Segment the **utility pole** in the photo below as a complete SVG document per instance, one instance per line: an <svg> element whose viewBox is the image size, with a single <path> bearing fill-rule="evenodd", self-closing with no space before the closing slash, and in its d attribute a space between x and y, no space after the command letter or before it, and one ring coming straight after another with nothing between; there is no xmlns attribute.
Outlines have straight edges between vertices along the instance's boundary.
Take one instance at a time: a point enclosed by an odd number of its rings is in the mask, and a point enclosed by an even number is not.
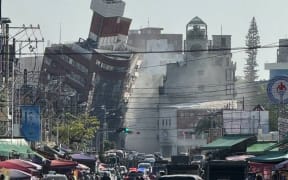
<svg viewBox="0 0 288 180"><path fill-rule="evenodd" d="M106 113L106 106L104 105L102 105L101 108L104 112L103 121L104 122L100 124L103 124L101 125L102 131L101 142L100 149L101 153L103 151L104 153L104 143L107 139L107 128Z"/></svg>
<svg viewBox="0 0 288 180"><path fill-rule="evenodd" d="M21 27L10 27L11 20L6 17L2 17L2 0L0 0L0 53L1 51L0 58L0 87L1 95L3 96L2 103L0 123L1 129L0 136L11 136L12 140L14 136L14 122L15 124L14 113L15 108L14 101L16 96L15 91L15 74L14 69L16 54L16 42L26 42L26 44L18 49L21 55L21 49L29 45L31 46L31 43L36 42L36 49L38 42L44 42L43 38L39 40L38 39L35 34L36 33L35 29L40 29L39 25L36 27L32 27L32 25L28 27L23 26ZM21 30L16 33L12 36L10 30L12 29ZM28 29L31 29L33 31L31 33L27 32ZM19 40L15 38L19 36L18 35L22 36ZM25 33L23 37L22 33ZM31 38L32 35L35 38ZM27 38L24 41L23 38ZM41 37L42 35L40 31ZM20 106L20 100L19 101Z"/></svg>
<svg viewBox="0 0 288 180"><path fill-rule="evenodd" d="M2 0L0 0L0 19L2 19Z"/></svg>

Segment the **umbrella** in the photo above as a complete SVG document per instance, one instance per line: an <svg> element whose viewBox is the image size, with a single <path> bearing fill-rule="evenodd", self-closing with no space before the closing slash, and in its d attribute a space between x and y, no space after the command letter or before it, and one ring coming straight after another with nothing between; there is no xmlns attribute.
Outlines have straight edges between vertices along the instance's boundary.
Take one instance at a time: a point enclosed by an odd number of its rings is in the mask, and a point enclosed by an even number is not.
<svg viewBox="0 0 288 180"><path fill-rule="evenodd" d="M10 162L5 161L1 161L3 162L0 162L0 168L13 169L15 169L27 172L27 173L31 171L27 168L22 166L21 166L17 164L14 164Z"/></svg>
<svg viewBox="0 0 288 180"><path fill-rule="evenodd" d="M30 164L32 167L33 165L33 169L34 168L37 170L41 170L42 168L42 166L30 161L23 160L19 159L19 161L21 161L25 163Z"/></svg>
<svg viewBox="0 0 288 180"><path fill-rule="evenodd" d="M53 167L75 167L79 164L78 163L74 161L64 160L52 160L50 166Z"/></svg>
<svg viewBox="0 0 288 180"><path fill-rule="evenodd" d="M12 160L1 161L0 164L0 168L15 169L23 171L29 173L36 173L38 172L37 169L38 166L27 161L22 160L18 159L10 159Z"/></svg>

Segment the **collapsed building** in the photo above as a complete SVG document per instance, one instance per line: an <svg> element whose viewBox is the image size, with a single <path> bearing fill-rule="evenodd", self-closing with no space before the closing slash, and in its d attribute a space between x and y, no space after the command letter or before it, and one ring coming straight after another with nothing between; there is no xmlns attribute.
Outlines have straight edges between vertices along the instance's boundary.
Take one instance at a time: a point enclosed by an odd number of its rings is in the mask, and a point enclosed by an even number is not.
<svg viewBox="0 0 288 180"><path fill-rule="evenodd" d="M45 101L51 103L56 114L61 114L62 112L83 113L88 113L97 117L100 121L101 128L110 129L116 129L122 126L123 113L125 110L125 106L133 79L132 74L136 71L139 64L137 54L129 53L132 49L126 45L127 37L129 29L131 23L131 19L122 17L125 9L125 3L121 0L92 0L90 8L92 9L93 13L88 39L80 38L78 42L67 44L56 44L46 48L41 71L40 79L41 89L39 97L46 97ZM123 146L124 142L119 140L119 136L113 134L107 133L115 142L119 142L118 146Z"/></svg>

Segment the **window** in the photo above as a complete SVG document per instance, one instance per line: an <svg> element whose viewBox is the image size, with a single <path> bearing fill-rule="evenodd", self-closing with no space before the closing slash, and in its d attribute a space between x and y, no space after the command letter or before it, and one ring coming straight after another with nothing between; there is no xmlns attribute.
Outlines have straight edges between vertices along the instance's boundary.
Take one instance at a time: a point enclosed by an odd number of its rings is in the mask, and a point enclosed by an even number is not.
<svg viewBox="0 0 288 180"><path fill-rule="evenodd" d="M51 80L51 74L48 73L47 76L47 80Z"/></svg>
<svg viewBox="0 0 288 180"><path fill-rule="evenodd" d="M230 64L230 58L228 57L226 57L226 65L229 66Z"/></svg>
<svg viewBox="0 0 288 180"><path fill-rule="evenodd" d="M204 91L205 90L205 86L203 85L199 85L198 88L199 91Z"/></svg>
<svg viewBox="0 0 288 180"><path fill-rule="evenodd" d="M226 39L225 38L221 38L221 47L226 47L227 46Z"/></svg>

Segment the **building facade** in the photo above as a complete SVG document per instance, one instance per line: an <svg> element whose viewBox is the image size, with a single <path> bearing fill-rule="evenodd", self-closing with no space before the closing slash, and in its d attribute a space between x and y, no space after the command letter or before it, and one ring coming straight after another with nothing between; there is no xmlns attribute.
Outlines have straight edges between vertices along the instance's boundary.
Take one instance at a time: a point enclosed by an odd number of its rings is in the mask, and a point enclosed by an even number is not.
<svg viewBox="0 0 288 180"><path fill-rule="evenodd" d="M202 119L193 118L192 114L196 114L195 110L191 113L191 117L183 118L177 116L182 113L176 109L172 111L169 107L187 103L192 104L210 103L216 101L222 101L226 102L225 105L218 106L218 108L223 108L235 109L237 105L233 100L236 96L235 83L235 77L236 65L232 60L232 54L229 49L231 48L231 35L213 35L211 40L208 39L208 35L207 33L208 27L206 23L198 17L194 17L186 26L186 39L184 43L185 47L184 60L174 63L168 64L166 74L163 79L163 86L161 87L159 105L159 117L158 121L159 125L159 135L161 152L168 155L172 153L174 155L190 148L197 148L204 144L209 140L208 137L200 136L195 136L193 128L188 126L189 124L198 124ZM166 134L166 119L169 126L169 119L165 118L165 114L174 112L172 118L175 123L171 123L171 128ZM178 126L185 123L187 126ZM164 119L164 126L160 126L163 122ZM190 110L186 110L188 115ZM187 131L188 135L183 133ZM190 140L186 141L189 136ZM186 130L182 128L188 128Z"/></svg>
<svg viewBox="0 0 288 180"><path fill-rule="evenodd" d="M232 53L227 49L231 48L231 35L213 35L212 40L208 40L207 29L207 24L198 17L194 17L187 25L186 30L185 51L185 57L183 62L173 63L167 65L167 72L166 76L163 80L163 90L161 96L161 103L172 104L185 103L189 103L193 102L196 103L208 101L227 100L232 99L236 96L235 85L235 78L236 64L232 62Z"/></svg>

